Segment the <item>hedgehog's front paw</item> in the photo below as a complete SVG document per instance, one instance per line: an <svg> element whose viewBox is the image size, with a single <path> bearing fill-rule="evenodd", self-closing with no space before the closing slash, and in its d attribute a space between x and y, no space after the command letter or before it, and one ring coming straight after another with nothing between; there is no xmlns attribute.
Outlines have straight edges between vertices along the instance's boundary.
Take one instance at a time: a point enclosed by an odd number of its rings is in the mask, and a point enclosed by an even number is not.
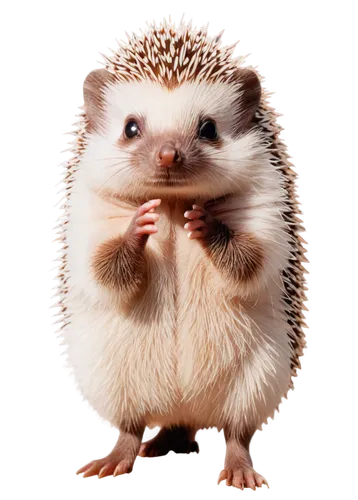
<svg viewBox="0 0 358 500"><path fill-rule="evenodd" d="M159 214L155 213L155 209L160 205L161 201L160 199L154 199L145 203L138 208L135 215L132 220L130 225L127 231L127 236L131 236L138 237L147 236L155 233L159 230L155 224L159 218Z"/></svg>
<svg viewBox="0 0 358 500"><path fill-rule="evenodd" d="M202 207L197 205L193 205L191 210L189 210L184 213L184 217L191 220L184 225L184 229L187 231L187 235L189 239L203 238L207 238L215 236L220 230L221 223L210 214L207 210Z"/></svg>

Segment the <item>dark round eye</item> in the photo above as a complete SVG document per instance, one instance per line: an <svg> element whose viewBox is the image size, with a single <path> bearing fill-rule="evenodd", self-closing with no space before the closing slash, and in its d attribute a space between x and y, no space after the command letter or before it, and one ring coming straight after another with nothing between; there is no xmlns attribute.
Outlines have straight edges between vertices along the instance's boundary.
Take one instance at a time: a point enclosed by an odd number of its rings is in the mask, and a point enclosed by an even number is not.
<svg viewBox="0 0 358 500"><path fill-rule="evenodd" d="M199 123L199 131L198 135L200 139L216 140L218 136L218 134L215 122L211 120L207 120Z"/></svg>
<svg viewBox="0 0 358 500"><path fill-rule="evenodd" d="M136 121L135 120L131 120L126 123L125 130L124 130L126 138L132 138L138 136L140 132L139 127Z"/></svg>

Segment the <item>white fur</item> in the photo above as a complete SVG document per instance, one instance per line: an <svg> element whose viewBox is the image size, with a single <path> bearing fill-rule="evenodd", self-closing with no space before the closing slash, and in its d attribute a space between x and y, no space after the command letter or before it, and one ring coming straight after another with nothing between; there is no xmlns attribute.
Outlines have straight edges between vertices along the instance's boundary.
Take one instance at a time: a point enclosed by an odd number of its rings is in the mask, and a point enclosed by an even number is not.
<svg viewBox="0 0 358 500"><path fill-rule="evenodd" d="M170 92L156 83L116 84L108 90L106 98L107 131L90 135L88 146L77 171L70 201L70 217L67 230L69 287L66 304L71 321L64 332L69 362L73 368L80 390L102 417L119 427L123 421L144 419L146 425L186 423L200 427L230 425L238 433L250 427L257 428L271 416L289 387L291 349L288 338L288 325L283 306L280 271L286 268L290 245L282 216L285 200L280 178L260 137L254 132L235 140L230 137L234 94L226 84L187 83ZM225 145L212 156L217 166L216 183L204 183L173 191L173 197L181 195L172 214L164 201L159 208L158 233L149 238L147 248L150 261L148 290L129 313L120 295L115 297L98 285L91 274L90 261L97 246L112 236L125 233L137 206L125 201L105 202L94 190L110 189L118 193L136 189L136 177L129 165L130 151L119 150L117 143L127 116L133 114L145 117L148 135L174 130L187 130L202 112L216 120ZM234 229L238 228L255 235L265 250L264 270L252 287L228 284L205 255L198 241L189 240L184 230L183 204L194 201L200 204L214 196L220 196L234 189L236 194L214 209L217 217ZM153 189L152 198L162 195L160 189ZM119 158L122 171L116 176Z"/></svg>
<svg viewBox="0 0 358 500"><path fill-rule="evenodd" d="M227 193L232 184L238 183L238 171L231 175L233 163L237 166L244 166L247 160L251 160L257 146L257 134L250 134L233 143L229 138L234 122L234 103L237 98L237 86L220 83L185 83L173 91L166 90L159 83L145 82L118 83L107 88L105 103L106 125L105 133L93 133L80 168L86 170L86 182L89 187L99 189L111 188L120 193L134 191L140 196L138 180L128 168L128 163L131 151L136 145L135 141L126 148L119 151L117 141L122 136L125 119L130 116L143 116L145 120L146 134L150 136L161 134L165 140L165 132L169 136L177 131L188 131L196 128L199 116L214 117L221 135L227 142L221 156L228 161L229 167L223 168L222 161L218 161L216 177L206 181L200 186L186 186L181 189L176 189L176 193L218 195ZM156 150L148 150L149 162L153 160ZM156 196L161 194L160 190L152 188L151 194ZM204 149L211 151L211 147L203 145ZM152 175L150 170L142 173L146 175Z"/></svg>

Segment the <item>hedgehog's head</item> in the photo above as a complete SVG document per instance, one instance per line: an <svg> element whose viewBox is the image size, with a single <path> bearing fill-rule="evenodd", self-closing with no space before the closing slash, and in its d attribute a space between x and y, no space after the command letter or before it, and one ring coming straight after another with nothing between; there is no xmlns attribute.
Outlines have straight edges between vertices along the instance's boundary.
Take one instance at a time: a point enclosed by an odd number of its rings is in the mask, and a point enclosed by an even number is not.
<svg viewBox="0 0 358 500"><path fill-rule="evenodd" d="M135 67L142 70L140 76L121 72L115 66L91 72L86 79L84 85L85 110L88 130L88 143L83 167L93 188L136 198L202 196L217 197L237 190L250 180L249 168L258 152L259 135L254 125L254 116L260 101L260 82L254 71L226 64L227 75L219 64L222 58L219 53L217 66L203 62L203 58L197 57L197 52L192 52L193 63L187 62L187 69L174 72L175 66L180 67L179 58L183 45L173 43L174 51L179 52L177 59L172 55L166 59L164 70L148 63L137 58ZM206 50L206 56L210 61L210 51ZM210 78L213 73L220 76Z"/></svg>

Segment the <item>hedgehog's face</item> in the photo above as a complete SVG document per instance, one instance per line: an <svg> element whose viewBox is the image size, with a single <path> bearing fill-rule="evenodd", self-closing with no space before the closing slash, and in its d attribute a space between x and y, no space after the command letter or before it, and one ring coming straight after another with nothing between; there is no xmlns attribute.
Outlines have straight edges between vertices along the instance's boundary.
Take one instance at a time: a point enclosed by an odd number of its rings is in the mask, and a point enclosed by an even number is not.
<svg viewBox="0 0 358 500"><path fill-rule="evenodd" d="M248 181L248 166L257 153L258 135L252 128L254 114L260 98L260 87L254 72L242 70L237 82L228 83L188 82L171 89L150 81L124 83L113 81L113 77L103 69L90 74L85 83L85 108L90 131L84 166L93 188L133 197L204 196L216 197L235 191ZM102 95L97 90L106 79Z"/></svg>

